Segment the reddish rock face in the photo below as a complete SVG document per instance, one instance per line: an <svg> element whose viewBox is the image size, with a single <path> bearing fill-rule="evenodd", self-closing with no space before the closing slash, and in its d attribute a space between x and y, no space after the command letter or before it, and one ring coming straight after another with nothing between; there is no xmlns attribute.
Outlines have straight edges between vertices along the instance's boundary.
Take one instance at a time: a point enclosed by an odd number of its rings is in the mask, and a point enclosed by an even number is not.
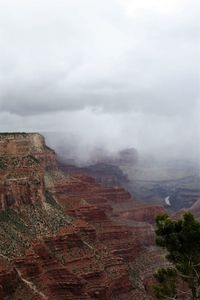
<svg viewBox="0 0 200 300"><path fill-rule="evenodd" d="M66 165L60 162L59 167L65 172L72 175L83 174L90 176L95 179L96 182L106 187L111 187L118 186L129 181L127 177L120 169L120 168L114 165L108 165L104 163L100 163L86 167L79 168L71 165Z"/></svg>
<svg viewBox="0 0 200 300"><path fill-rule="evenodd" d="M177 212L177 216L181 216L188 211L190 211L196 218L200 219L200 199L198 200L188 209L185 209L181 210L178 214Z"/></svg>
<svg viewBox="0 0 200 300"><path fill-rule="evenodd" d="M7 266L2 262L1 261L0 272L0 284L1 282L0 289L0 299L6 299L9 295L13 293L20 283L20 280L16 271L12 268L10 268Z"/></svg>
<svg viewBox="0 0 200 300"><path fill-rule="evenodd" d="M53 150L46 146L44 137L39 134L35 133L26 134L25 132L20 134L0 134L0 210L12 207L19 208L23 204L38 204L42 205L44 203L45 185L44 181L45 172L53 170L57 171L58 169L55 152Z"/></svg>
<svg viewBox="0 0 200 300"><path fill-rule="evenodd" d="M135 201L127 191L120 187L106 188L96 183L93 178L79 174L72 176L61 171L57 164L55 153L45 145L44 138L37 134L11 134L7 136L0 135L0 153L1 157L0 166L0 193L1 205L0 209L6 211L7 208L17 209L19 215L24 224L17 220L9 219L9 223L5 225L4 219L0 231L0 237L3 243L10 225L13 229L9 233L16 237L13 245L22 250L10 249L7 256L5 247L1 247L4 262L0 263L0 291L1 299L7 299L9 295L16 300L28 298L32 300L40 299L87 300L91 299L112 300L153 299L145 289L145 280L150 279L156 267L154 257L160 266L163 261L163 254L156 249L154 243L154 230L152 225L157 214L164 211L162 207L145 206ZM148 267L149 272L147 278L144 270ZM6 283L7 279L10 283L9 288ZM48 197L45 193L48 189Z"/></svg>
<svg viewBox="0 0 200 300"><path fill-rule="evenodd" d="M0 170L0 210L4 210L12 207L19 208L23 204L42 204L44 201L44 192L45 188L44 183L44 173L38 161L30 155L28 156L17 156L1 157L1 164L3 165L3 169Z"/></svg>
<svg viewBox="0 0 200 300"><path fill-rule="evenodd" d="M156 216L160 214L164 214L165 213L165 209L161 206L149 206L145 207L141 207L131 210L120 213L120 218L130 220L141 221L150 223L154 224L155 222Z"/></svg>
<svg viewBox="0 0 200 300"><path fill-rule="evenodd" d="M53 150L46 146L44 137L41 135L37 133L24 133L14 134L10 133L12 134L0 134L0 157L9 156L19 157L31 155L33 156L40 161L41 166L44 168L57 168L57 165L55 153Z"/></svg>
<svg viewBox="0 0 200 300"><path fill-rule="evenodd" d="M44 151L45 142L44 137L37 133L32 133L26 134L28 133L21 133L17 134L13 133L3 134L0 133L0 156L23 156L28 155L33 153L42 152Z"/></svg>

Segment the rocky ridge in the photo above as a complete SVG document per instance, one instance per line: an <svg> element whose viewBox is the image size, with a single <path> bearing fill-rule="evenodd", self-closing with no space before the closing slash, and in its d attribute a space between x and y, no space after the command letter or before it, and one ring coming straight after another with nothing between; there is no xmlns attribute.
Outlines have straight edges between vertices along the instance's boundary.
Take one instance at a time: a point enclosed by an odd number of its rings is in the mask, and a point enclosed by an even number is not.
<svg viewBox="0 0 200 300"><path fill-rule="evenodd" d="M152 299L148 284L156 267L164 264L164 255L155 247L153 222L156 215L165 210L160 206L149 206L143 205L134 200L129 193L120 187L103 187L92 178L78 173L74 175L61 171L57 163L55 152L46 146L44 138L40 134L34 133L20 133L16 134L0 134L0 197L1 201L0 212L0 260L0 295L1 299L44 299L75 299L79 300L100 299L120 300L143 299ZM149 273L145 274L148 267Z"/></svg>

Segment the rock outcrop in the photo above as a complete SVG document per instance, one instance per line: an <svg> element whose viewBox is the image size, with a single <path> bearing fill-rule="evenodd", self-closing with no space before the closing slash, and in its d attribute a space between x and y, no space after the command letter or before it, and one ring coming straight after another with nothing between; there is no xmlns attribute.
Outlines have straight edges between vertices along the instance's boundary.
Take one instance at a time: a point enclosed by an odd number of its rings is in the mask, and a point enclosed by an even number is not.
<svg viewBox="0 0 200 300"><path fill-rule="evenodd" d="M0 259L0 295L2 300L11 297L16 300L23 299L51 299L88 300L92 299L109 300L153 299L145 288L145 281L150 281L152 274L156 268L164 263L164 255L155 247L153 222L157 214L164 212L163 208L143 205L134 200L128 192L121 187L103 187L92 178L83 174L72 175L60 169L57 163L55 152L46 146L44 139L40 134L0 134L0 198L1 202L0 211ZM149 273L145 275L145 270L148 266Z"/></svg>
<svg viewBox="0 0 200 300"><path fill-rule="evenodd" d="M45 189L44 180L44 172L39 162L36 158L31 155L25 156L16 156L0 156L0 163L1 166L0 171L0 210L4 210L11 207L20 208L21 205L26 204L35 204L40 203L41 205L44 201L44 193Z"/></svg>
<svg viewBox="0 0 200 300"><path fill-rule="evenodd" d="M83 174L89 176L90 176L95 179L96 182L106 187L120 186L128 182L128 178L127 177L121 170L118 166L105 163L99 163L85 167L79 167L79 168L72 165L63 164L60 161L59 166L66 174L74 175L79 174Z"/></svg>

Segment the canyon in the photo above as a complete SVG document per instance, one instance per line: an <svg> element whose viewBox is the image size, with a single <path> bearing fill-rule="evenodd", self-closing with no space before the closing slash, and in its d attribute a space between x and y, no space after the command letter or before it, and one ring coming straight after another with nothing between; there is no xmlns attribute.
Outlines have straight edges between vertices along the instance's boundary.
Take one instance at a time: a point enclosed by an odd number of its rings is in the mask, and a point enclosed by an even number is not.
<svg viewBox="0 0 200 300"><path fill-rule="evenodd" d="M69 174L82 173L94 177L96 181L107 187L116 186L122 186L129 191L133 198L139 201L152 205L162 205L171 213L175 213L182 209L188 209L198 201L200 197L200 180L198 164L193 161L175 160L170 161L166 160L160 161L151 157L149 158L143 157L138 154L136 155L135 151L128 149L115 154L113 159L108 159L108 155L102 156L94 163L83 167L75 168L71 165L65 165L65 169ZM63 168L62 163L60 168Z"/></svg>
<svg viewBox="0 0 200 300"><path fill-rule="evenodd" d="M127 181L125 176L118 170L117 177L115 168L108 172L105 167L99 171L107 174L103 181L96 178L94 171L89 174L84 170L75 166L69 166L57 161L56 152L46 145L44 137L37 133L10 133L0 135L0 260L0 298L17 300L24 299L34 300L39 299L87 300L91 299L110 300L155 299L152 295L153 275L158 268L166 265L165 254L155 246L154 222L157 215L166 212L162 205L148 205L133 198L130 193L119 184L121 180Z"/></svg>

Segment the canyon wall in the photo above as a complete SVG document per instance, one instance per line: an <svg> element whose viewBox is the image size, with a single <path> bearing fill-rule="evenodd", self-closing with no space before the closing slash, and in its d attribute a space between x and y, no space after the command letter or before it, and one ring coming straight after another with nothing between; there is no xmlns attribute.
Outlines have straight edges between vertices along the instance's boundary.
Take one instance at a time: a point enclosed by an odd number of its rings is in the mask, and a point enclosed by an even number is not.
<svg viewBox="0 0 200 300"><path fill-rule="evenodd" d="M66 166L62 166L62 170L58 165L55 152L46 146L44 138L38 134L18 133L20 134L0 134L0 241L0 295L2 300L11 297L16 300L23 299L67 299L72 300L91 299L112 300L152 299L150 288L147 288L147 282L151 282L152 275L157 268L165 264L164 253L155 247L154 220L157 214L164 212L162 206L148 206L135 201L128 192L121 187L104 187L96 182L94 178L81 173L74 167L75 171L73 175L66 171Z"/></svg>

